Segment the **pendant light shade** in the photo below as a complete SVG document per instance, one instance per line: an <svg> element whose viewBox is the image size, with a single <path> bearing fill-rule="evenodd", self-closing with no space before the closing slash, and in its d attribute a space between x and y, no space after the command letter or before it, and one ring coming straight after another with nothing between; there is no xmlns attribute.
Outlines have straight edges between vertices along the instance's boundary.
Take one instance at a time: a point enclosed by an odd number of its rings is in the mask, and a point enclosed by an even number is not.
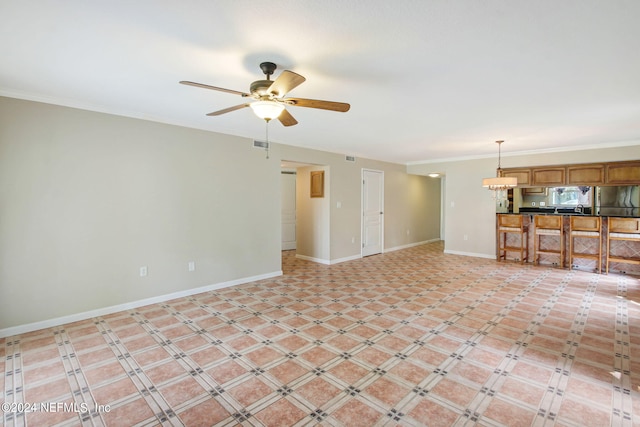
<svg viewBox="0 0 640 427"><path fill-rule="evenodd" d="M497 192L503 192L503 191L517 186L517 178L513 177L501 177L501 149L500 151L501 144L505 141L501 140L496 141L497 145L498 143L499 150L498 167L496 173L497 176L493 178L485 178L482 182L482 186L492 191Z"/></svg>
<svg viewBox="0 0 640 427"><path fill-rule="evenodd" d="M490 189L491 190L502 190L515 187L517 186L517 178L513 177L496 177L494 178L485 178L482 182L482 186Z"/></svg>
<svg viewBox="0 0 640 427"><path fill-rule="evenodd" d="M257 101L250 104L250 106L255 114L260 118L264 120L269 121L276 118L281 114L285 107L281 104L273 101Z"/></svg>

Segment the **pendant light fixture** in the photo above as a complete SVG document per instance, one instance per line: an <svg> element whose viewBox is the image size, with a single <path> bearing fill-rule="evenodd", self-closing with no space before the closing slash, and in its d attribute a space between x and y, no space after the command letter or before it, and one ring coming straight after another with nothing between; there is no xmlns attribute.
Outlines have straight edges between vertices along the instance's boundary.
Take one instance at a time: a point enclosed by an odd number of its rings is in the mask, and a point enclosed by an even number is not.
<svg viewBox="0 0 640 427"><path fill-rule="evenodd" d="M517 186L517 178L513 177L503 177L501 167L501 144L505 141L501 140L495 141L498 145L499 154L498 161L498 167L496 171L496 178L487 178L483 179L482 183L483 187L485 187L494 192L493 197L502 199L506 197L506 190Z"/></svg>

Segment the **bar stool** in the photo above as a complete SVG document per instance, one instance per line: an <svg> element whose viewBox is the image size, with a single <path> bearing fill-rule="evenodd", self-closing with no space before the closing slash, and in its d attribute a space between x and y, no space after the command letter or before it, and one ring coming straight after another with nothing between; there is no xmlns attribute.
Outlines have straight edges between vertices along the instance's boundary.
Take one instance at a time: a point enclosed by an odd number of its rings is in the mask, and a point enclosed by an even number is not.
<svg viewBox="0 0 640 427"><path fill-rule="evenodd" d="M587 216L570 216L569 243L569 269L571 270L573 266L573 258L583 258L596 260L597 272L601 274L602 260L601 221L601 217ZM597 253L592 253L576 252L575 243L575 238L582 238L597 239Z"/></svg>
<svg viewBox="0 0 640 427"><path fill-rule="evenodd" d="M564 265L564 244L563 221L563 217L560 215L536 215L534 218L535 231L534 242L534 263L539 265L540 254L554 254L559 255L559 265L562 269ZM542 236L557 236L559 241L559 250L555 249L540 249Z"/></svg>
<svg viewBox="0 0 640 427"><path fill-rule="evenodd" d="M524 224L523 215L511 214L498 214L497 233L498 247L497 262L504 258L506 261L507 252L520 252L520 263L522 264L528 260L528 225ZM507 236L510 234L519 235L519 246L507 246Z"/></svg>
<svg viewBox="0 0 640 427"><path fill-rule="evenodd" d="M618 262L634 264L640 264L640 258L637 254L640 249L640 218L626 218L610 217L608 220L606 264L606 271L608 275L610 262ZM627 255L622 254L612 255L610 246L612 241L618 241L635 242L639 249L629 251Z"/></svg>

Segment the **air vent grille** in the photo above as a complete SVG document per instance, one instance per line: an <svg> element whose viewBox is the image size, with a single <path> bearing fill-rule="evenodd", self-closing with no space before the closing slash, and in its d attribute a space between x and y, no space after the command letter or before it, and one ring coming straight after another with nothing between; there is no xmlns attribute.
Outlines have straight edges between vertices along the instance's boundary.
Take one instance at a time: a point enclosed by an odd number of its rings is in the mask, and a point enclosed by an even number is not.
<svg viewBox="0 0 640 427"><path fill-rule="evenodd" d="M269 147L269 143L265 141L261 141L255 140L253 142L253 147L256 148L266 149Z"/></svg>
<svg viewBox="0 0 640 427"><path fill-rule="evenodd" d="M351 156L347 155L345 158L346 161L351 162L355 162L356 159L355 156Z"/></svg>

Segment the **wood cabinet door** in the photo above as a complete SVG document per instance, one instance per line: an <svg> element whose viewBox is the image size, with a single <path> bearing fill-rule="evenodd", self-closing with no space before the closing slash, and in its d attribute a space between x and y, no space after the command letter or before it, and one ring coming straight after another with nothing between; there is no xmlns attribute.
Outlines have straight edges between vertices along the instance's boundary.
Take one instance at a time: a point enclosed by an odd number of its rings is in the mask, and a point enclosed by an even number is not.
<svg viewBox="0 0 640 427"><path fill-rule="evenodd" d="M528 195L543 196L547 195L547 188L545 187L531 187L529 188L523 188L522 194L524 195Z"/></svg>
<svg viewBox="0 0 640 427"><path fill-rule="evenodd" d="M546 186L565 185L565 173L566 167L547 167L545 168L532 168L532 181L531 185L538 186Z"/></svg>
<svg viewBox="0 0 640 427"><path fill-rule="evenodd" d="M609 184L628 184L626 185L640 184L640 162L633 162L629 163L622 163L606 164L606 183Z"/></svg>
<svg viewBox="0 0 640 427"><path fill-rule="evenodd" d="M530 185L530 181L531 169L511 169L509 170L502 170L501 176L506 177L513 177L517 178L517 182L518 186Z"/></svg>
<svg viewBox="0 0 640 427"><path fill-rule="evenodd" d="M590 165L583 165L567 166L567 184L572 185L601 185L605 183L605 169L603 164L594 164Z"/></svg>

